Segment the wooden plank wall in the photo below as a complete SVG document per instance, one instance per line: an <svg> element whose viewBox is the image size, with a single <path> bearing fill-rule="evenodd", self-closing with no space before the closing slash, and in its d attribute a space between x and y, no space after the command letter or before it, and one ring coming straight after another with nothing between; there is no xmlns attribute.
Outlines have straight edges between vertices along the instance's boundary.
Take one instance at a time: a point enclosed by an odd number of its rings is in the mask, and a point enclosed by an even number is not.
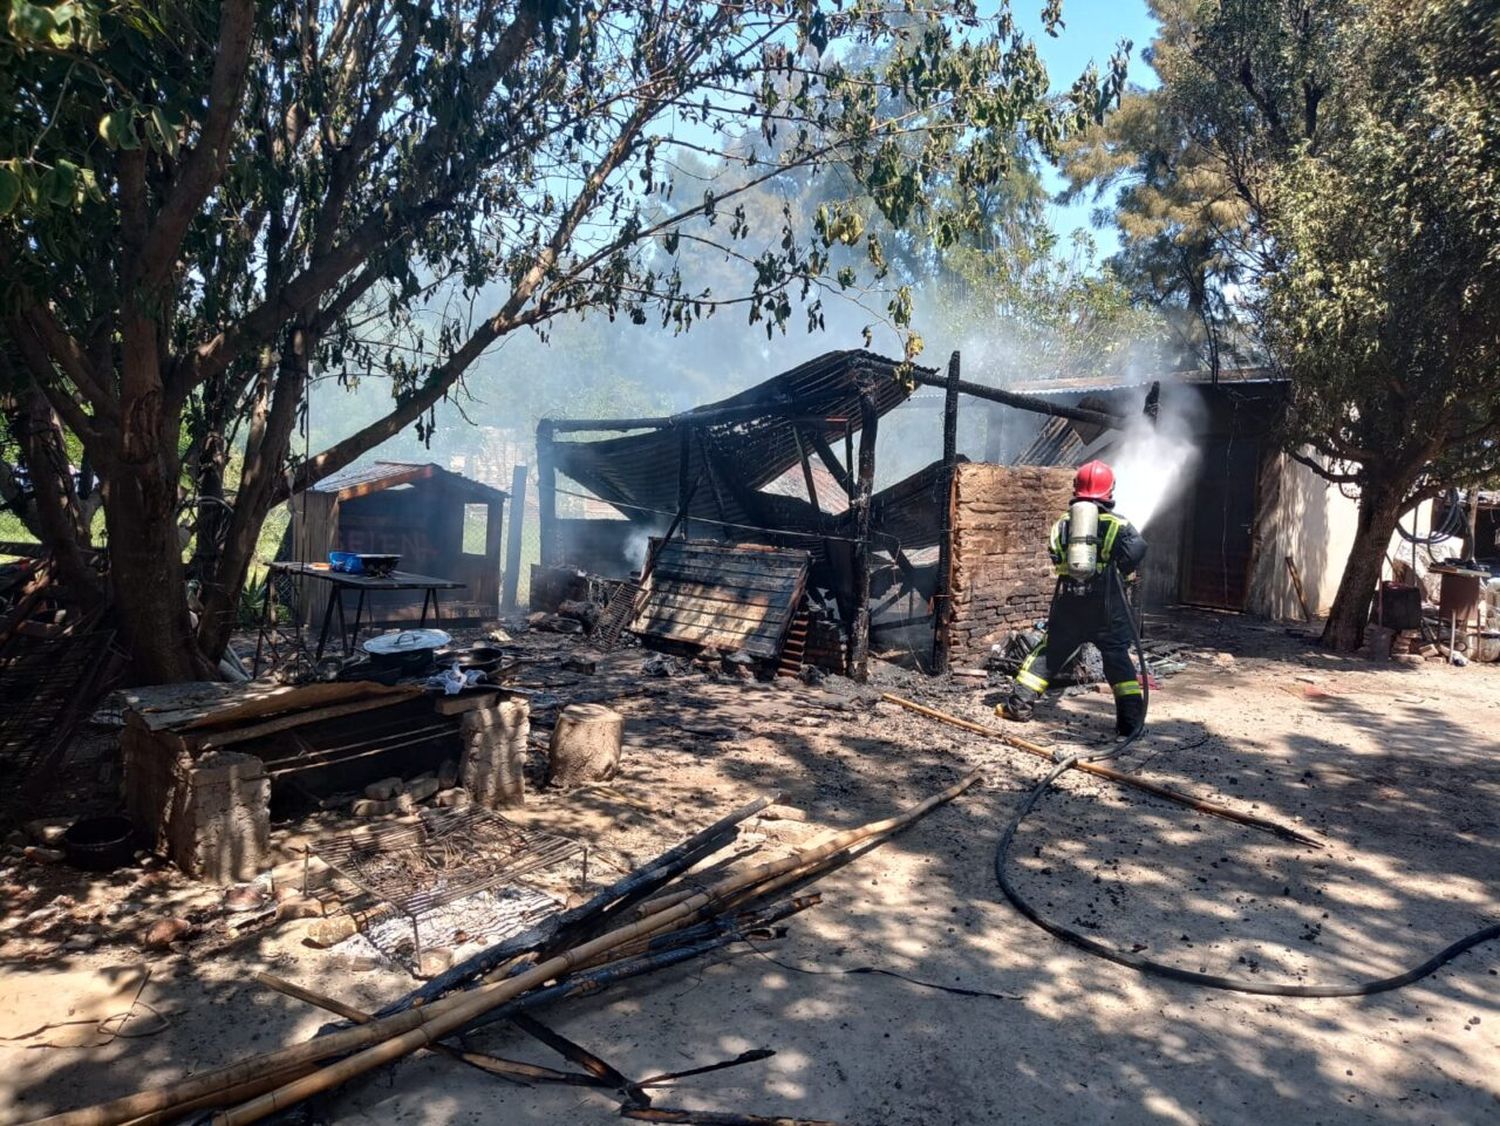
<svg viewBox="0 0 1500 1126"><path fill-rule="evenodd" d="M636 632L668 641L742 651L767 661L778 657L787 630L806 589L811 557L807 552L756 546L736 546L707 541L670 540L660 548L641 611L629 627Z"/></svg>

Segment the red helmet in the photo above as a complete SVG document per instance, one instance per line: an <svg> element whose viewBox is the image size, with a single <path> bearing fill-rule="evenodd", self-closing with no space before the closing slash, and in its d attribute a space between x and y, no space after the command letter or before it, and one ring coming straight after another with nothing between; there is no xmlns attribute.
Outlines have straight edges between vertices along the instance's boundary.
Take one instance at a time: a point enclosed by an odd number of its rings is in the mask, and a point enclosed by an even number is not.
<svg viewBox="0 0 1500 1126"><path fill-rule="evenodd" d="M1076 473L1073 490L1075 499L1081 499L1107 503L1113 500L1115 481L1114 473L1108 465L1099 460L1093 460L1080 467Z"/></svg>

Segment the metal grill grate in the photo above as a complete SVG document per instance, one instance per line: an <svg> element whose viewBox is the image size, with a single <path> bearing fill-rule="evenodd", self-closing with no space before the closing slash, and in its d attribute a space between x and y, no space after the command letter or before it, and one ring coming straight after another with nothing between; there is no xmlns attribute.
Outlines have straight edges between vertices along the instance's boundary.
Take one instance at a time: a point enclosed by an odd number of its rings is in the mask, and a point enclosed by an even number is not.
<svg viewBox="0 0 1500 1126"><path fill-rule="evenodd" d="M579 857L586 881L587 851L583 844L557 835L519 827L487 809L472 808L424 811L416 822L377 829L346 831L313 843L308 849L355 886L407 916L419 943L419 918L464 897L516 882L521 877Z"/></svg>

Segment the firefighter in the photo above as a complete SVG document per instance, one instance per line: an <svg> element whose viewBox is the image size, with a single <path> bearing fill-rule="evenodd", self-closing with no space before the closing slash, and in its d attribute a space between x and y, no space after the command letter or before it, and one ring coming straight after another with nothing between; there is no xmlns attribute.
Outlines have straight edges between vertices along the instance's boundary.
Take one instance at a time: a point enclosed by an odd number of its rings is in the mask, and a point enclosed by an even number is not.
<svg viewBox="0 0 1500 1126"><path fill-rule="evenodd" d="M1133 632L1129 609L1109 569L1115 567L1123 578L1134 574L1143 560L1148 545L1129 520L1113 513L1114 473L1103 461L1093 460L1078 469L1069 510L1053 527L1048 548L1058 579L1045 634L1020 667L1012 694L995 709L998 715L1015 722L1030 721L1034 704L1045 692L1050 682L1087 642L1093 642L1101 652L1104 672L1114 694L1118 733L1126 738L1140 732L1145 716L1144 697L1130 651Z"/></svg>

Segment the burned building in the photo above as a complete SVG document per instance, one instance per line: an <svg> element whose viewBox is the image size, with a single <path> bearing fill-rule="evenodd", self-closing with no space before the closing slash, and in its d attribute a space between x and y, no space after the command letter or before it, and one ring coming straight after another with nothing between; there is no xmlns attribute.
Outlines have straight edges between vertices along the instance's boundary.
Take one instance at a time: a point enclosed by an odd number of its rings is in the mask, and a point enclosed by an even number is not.
<svg viewBox="0 0 1500 1126"><path fill-rule="evenodd" d="M1356 515L1354 503L1282 450L1276 431L1285 407L1285 384L1258 370L1223 373L1216 381L1192 373L1135 385L1059 384L1004 390L960 380L956 359L949 376L855 351L830 353L728 399L668 418L543 422L539 429L543 566L625 579L641 572L652 537L777 547L808 554L807 599L824 599L850 654L872 634L877 646L907 650L927 667L978 663L1007 633L1045 616L1051 595L1051 568L1044 551L1048 526L1067 505L1073 468L1092 457L1117 460L1152 427L1142 412L1160 415L1192 452L1172 497L1148 518L1151 560L1141 593L1148 605L1190 604L1284 619L1325 612L1337 588ZM914 388L944 388L923 398L942 407L945 444L924 467L877 492L873 489L877 421L899 408L909 409ZM613 507L615 519L559 517L555 498L575 493L560 477L578 484L577 496ZM732 603L758 594L753 586L719 595L730 605L683 605L694 623L742 613ZM978 449L984 460L972 462L956 442L959 414L985 420ZM572 435L604 431L642 431L591 440Z"/></svg>

